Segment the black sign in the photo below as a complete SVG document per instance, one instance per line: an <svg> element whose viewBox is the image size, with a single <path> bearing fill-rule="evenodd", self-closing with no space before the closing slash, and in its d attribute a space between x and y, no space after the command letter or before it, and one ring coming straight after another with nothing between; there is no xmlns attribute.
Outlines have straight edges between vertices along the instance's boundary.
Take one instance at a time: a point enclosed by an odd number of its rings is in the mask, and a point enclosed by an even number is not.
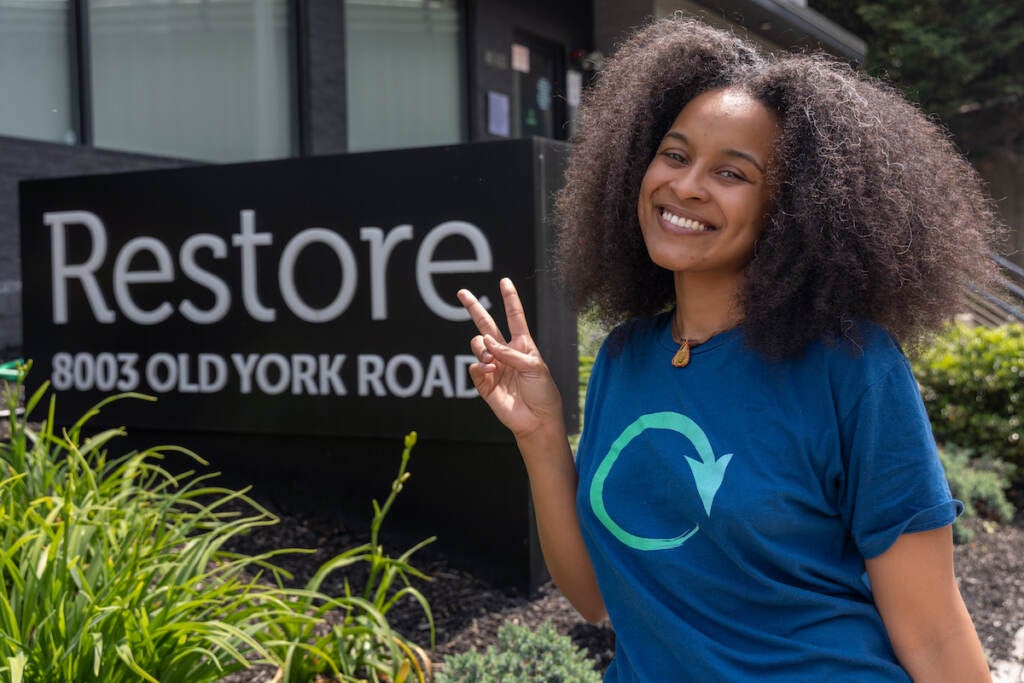
<svg viewBox="0 0 1024 683"><path fill-rule="evenodd" d="M468 339L475 331L454 295L461 286L474 290L503 319L497 284L502 275L515 279L536 331L539 293L552 291L550 273L543 261L548 248L543 216L565 147L534 139L434 148L26 182L21 183L24 350L34 363L31 378L36 384L48 378L59 393L58 408L65 417L77 416L106 395L130 391L158 396L158 407L135 401L116 403L99 422L146 428L292 434L397 437L414 428L424 437L505 442L510 438L478 397L468 376Z"/></svg>

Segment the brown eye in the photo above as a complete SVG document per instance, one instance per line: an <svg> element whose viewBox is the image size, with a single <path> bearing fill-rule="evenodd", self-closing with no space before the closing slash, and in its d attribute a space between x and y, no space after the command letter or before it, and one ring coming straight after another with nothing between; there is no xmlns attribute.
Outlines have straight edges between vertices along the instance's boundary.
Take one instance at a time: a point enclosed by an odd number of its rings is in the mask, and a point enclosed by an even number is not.
<svg viewBox="0 0 1024 683"><path fill-rule="evenodd" d="M727 169L719 172L719 175L730 179L739 181L748 182L746 178L735 171Z"/></svg>

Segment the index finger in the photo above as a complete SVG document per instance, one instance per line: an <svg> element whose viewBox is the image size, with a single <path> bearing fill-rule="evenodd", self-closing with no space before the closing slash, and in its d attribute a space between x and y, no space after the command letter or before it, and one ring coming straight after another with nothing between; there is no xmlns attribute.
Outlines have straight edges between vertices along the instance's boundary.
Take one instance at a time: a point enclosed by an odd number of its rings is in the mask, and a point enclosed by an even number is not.
<svg viewBox="0 0 1024 683"><path fill-rule="evenodd" d="M489 335L505 344L504 337L497 326L493 318L476 296L466 289L460 289L457 293L457 297L469 314L481 335Z"/></svg>
<svg viewBox="0 0 1024 683"><path fill-rule="evenodd" d="M499 288L502 294L510 335L513 339L520 336L531 337L525 313L517 291L510 278L502 278L499 284Z"/></svg>

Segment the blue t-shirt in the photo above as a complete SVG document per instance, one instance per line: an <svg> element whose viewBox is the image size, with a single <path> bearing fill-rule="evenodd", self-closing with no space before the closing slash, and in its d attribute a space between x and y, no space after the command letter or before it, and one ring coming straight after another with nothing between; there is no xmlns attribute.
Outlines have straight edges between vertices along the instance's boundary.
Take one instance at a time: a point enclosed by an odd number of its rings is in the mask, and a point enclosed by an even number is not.
<svg viewBox="0 0 1024 683"><path fill-rule="evenodd" d="M668 315L632 324L622 349L601 349L592 371L576 465L579 473L577 504L581 527L617 639L615 657L604 679L609 682L718 681L852 682L909 681L896 659L867 582L864 560L885 552L901 534L950 525L961 508L951 497L917 385L904 354L885 331L865 323L863 345L813 343L796 359L771 362L744 344L742 327L725 332L694 348L688 367L675 369L669 362L679 346L672 341Z"/></svg>

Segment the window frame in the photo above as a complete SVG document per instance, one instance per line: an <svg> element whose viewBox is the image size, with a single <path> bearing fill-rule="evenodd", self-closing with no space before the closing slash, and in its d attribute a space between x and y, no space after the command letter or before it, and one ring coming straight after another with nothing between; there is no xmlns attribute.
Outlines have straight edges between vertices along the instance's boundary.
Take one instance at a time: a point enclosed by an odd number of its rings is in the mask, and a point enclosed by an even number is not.
<svg viewBox="0 0 1024 683"><path fill-rule="evenodd" d="M89 0L69 0L69 37L68 51L71 97L71 102L74 109L72 118L76 140L71 146L95 149L91 46L91 38L89 28ZM304 114L309 107L304 101L307 90L308 76L304 67L308 60L305 48L306 39L305 8L308 0L286 0L286 13L289 19L288 37L288 71L291 75L289 89L289 115L291 126L288 155L281 158L293 158L305 155L305 142L308 137L308 121ZM133 150L104 147L112 151L151 156L165 156Z"/></svg>
<svg viewBox="0 0 1024 683"><path fill-rule="evenodd" d="M472 65L475 34L471 13L475 8L475 3L471 3L467 0L452 0L458 16L459 43L457 47L458 111L458 128L459 140L453 144L465 144L474 141L472 122L475 105L472 94L476 86ZM385 150L352 150L347 84L349 65L346 58L340 86L343 105L341 114L344 118L344 153L359 153ZM347 33L348 29L347 2L340 0L342 15L342 49L347 56Z"/></svg>

